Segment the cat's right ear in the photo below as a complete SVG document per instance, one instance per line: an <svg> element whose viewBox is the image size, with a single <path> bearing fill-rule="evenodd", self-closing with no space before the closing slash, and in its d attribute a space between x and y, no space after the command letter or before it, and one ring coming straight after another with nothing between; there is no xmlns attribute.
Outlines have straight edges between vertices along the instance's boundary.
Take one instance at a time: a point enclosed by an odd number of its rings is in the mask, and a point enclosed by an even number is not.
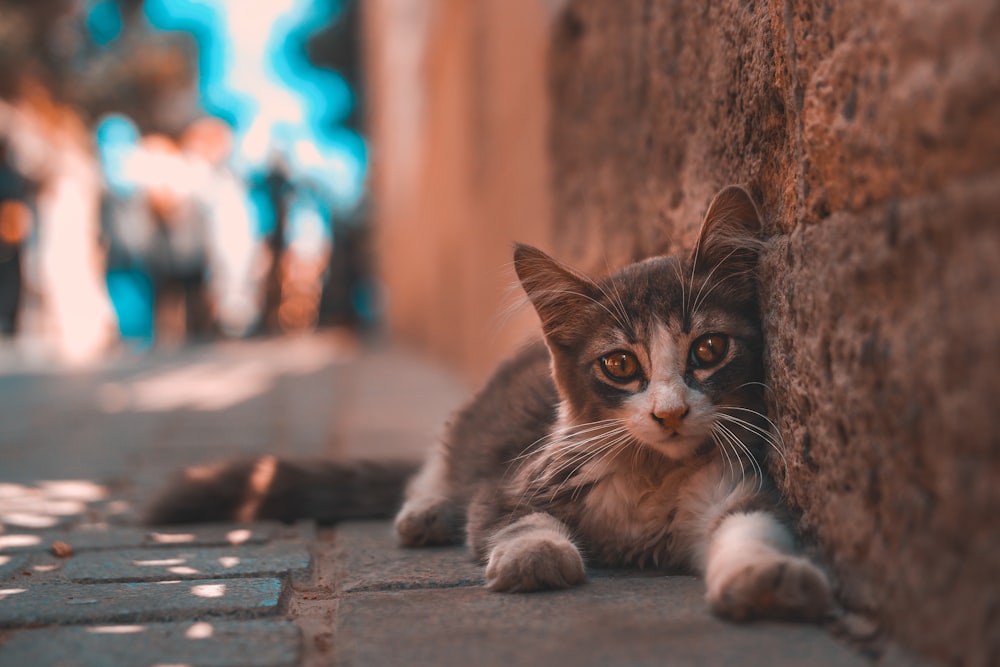
<svg viewBox="0 0 1000 667"><path fill-rule="evenodd" d="M514 266L520 282L540 318L544 334L548 341L561 347L568 346L586 332L587 313L597 301L598 289L591 279L554 259L542 251L529 245L517 244L514 251Z"/></svg>
<svg viewBox="0 0 1000 667"><path fill-rule="evenodd" d="M692 260L698 269L708 272L723 267L722 271L749 273L755 268L762 245L761 237L762 225L760 213L751 195L743 187L731 185L724 188L713 198L704 219L697 243L692 254Z"/></svg>

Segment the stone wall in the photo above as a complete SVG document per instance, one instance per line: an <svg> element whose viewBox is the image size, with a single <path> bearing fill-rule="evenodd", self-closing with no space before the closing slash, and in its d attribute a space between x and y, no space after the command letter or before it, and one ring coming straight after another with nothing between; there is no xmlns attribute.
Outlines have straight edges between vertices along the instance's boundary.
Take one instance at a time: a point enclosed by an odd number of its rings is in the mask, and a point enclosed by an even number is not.
<svg viewBox="0 0 1000 667"><path fill-rule="evenodd" d="M845 605L873 617L886 634L925 656L952 664L1000 664L1000 233L1000 6L994 0L686 1L656 0L373 0L366 2L379 257L389 295L388 316L392 332L478 379L536 325L528 311L503 328L495 314L506 302L510 240L530 241L596 274L652 254L689 245L713 192L731 182L747 184L765 211L768 248L763 259L762 286L772 412L786 443L787 464L774 470L791 502L801 510L805 536L828 561Z"/></svg>
<svg viewBox="0 0 1000 667"><path fill-rule="evenodd" d="M773 412L786 442L788 465L775 471L791 501L802 510L802 527L830 562L846 605L871 614L888 634L926 656L957 664L998 664L1000 654L1000 313L1000 5L990 0L867 2L698 2L577 0L568 4L554 29L551 55L553 222L559 253L595 271L662 250L690 241L713 192L729 182L747 183L766 211L769 246L763 262L763 303Z"/></svg>

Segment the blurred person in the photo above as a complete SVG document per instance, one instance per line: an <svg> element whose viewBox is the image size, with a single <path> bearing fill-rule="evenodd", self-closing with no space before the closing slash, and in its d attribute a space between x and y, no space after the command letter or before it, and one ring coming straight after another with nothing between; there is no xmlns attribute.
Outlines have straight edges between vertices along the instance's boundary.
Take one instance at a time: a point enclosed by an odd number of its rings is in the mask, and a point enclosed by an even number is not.
<svg viewBox="0 0 1000 667"><path fill-rule="evenodd" d="M86 128L80 118L71 108L54 103L44 86L30 80L24 83L18 104L21 108L21 118L27 121L22 130L39 132L41 139L30 149L38 154L25 156L25 162L37 165L40 186L37 198L38 228L37 232L36 267L43 329L42 333L65 362L84 363L93 360L110 346L115 339L117 324L103 280L103 259L99 245L99 200L101 187L99 171Z"/></svg>
<svg viewBox="0 0 1000 667"><path fill-rule="evenodd" d="M296 188L289 175L288 165L282 156L274 154L269 161L266 172L263 177L255 182L254 186L261 194L260 200L266 209L269 226L266 234L265 249L266 276L264 280L264 300L262 310L262 326L265 332L275 333L281 331L279 320L279 310L282 300L282 266L286 243L286 229L290 202L296 194Z"/></svg>
<svg viewBox="0 0 1000 667"><path fill-rule="evenodd" d="M23 287L22 264L22 248L31 232L32 214L29 207L30 193L29 181L15 169L10 158L9 143L5 137L0 137L0 337L13 337L17 332Z"/></svg>
<svg viewBox="0 0 1000 667"><path fill-rule="evenodd" d="M209 280L208 291L213 305L216 322L225 335L237 337L246 335L256 323L260 310L258 264L260 249L255 237L255 224L251 217L247 188L228 166L233 146L232 129L218 118L206 117L193 122L180 137L180 145L196 178L196 196L204 211Z"/></svg>
<svg viewBox="0 0 1000 667"><path fill-rule="evenodd" d="M198 179L205 175L192 169L178 144L164 135L152 134L143 138L141 143L144 172L140 177L145 186L146 199L152 216L154 237L146 261L153 288L156 338L162 342L179 343L191 338L206 338L212 334L212 317L206 285L209 228L204 204L195 194Z"/></svg>
<svg viewBox="0 0 1000 667"><path fill-rule="evenodd" d="M378 324L379 314L378 288L371 263L371 239L370 228L367 224L367 203L363 201L347 214L334 215L331 221L332 251L321 298L319 321L319 326L345 326L371 330Z"/></svg>
<svg viewBox="0 0 1000 667"><path fill-rule="evenodd" d="M317 325L324 281L328 270L332 247L332 239L328 224L329 214L318 193L312 188L305 186L298 189L288 208L288 220L285 243L286 249L280 260L281 299L277 314L278 324L283 332L311 330Z"/></svg>
<svg viewBox="0 0 1000 667"><path fill-rule="evenodd" d="M156 237L153 217L135 167L137 154L140 150L140 133L133 121L125 116L113 115L100 120L95 129L95 138L100 156L105 186L101 210L103 243L106 249L106 280L111 300L117 314L121 336L130 346L142 350L152 345L154 337L154 293L148 263Z"/></svg>

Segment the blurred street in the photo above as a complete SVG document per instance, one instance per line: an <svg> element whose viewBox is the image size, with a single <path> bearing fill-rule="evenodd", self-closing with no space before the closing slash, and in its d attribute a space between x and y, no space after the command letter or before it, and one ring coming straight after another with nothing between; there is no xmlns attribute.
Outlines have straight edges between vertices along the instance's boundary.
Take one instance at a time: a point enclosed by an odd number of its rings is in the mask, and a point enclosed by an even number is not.
<svg viewBox="0 0 1000 667"><path fill-rule="evenodd" d="M448 414L464 397L458 380L433 367L388 350L376 352L364 348L352 334L328 331L307 336L190 346L179 350L109 359L89 370L68 373L58 367L29 363L11 349L0 362L0 482L80 478L102 484L129 496L149 493L172 468L234 456L270 453L285 457L392 456L419 458ZM394 419L385 419L377 403L383 396Z"/></svg>
<svg viewBox="0 0 1000 667"><path fill-rule="evenodd" d="M675 665L854 665L866 662L853 651L813 626L770 624L735 626L711 618L704 603L702 583L696 578L596 570L589 585L567 592L519 596L489 594L482 586L482 573L463 548L408 550L395 547L388 522L357 522L327 529L310 524L215 525L149 530L135 523L136 510L177 468L230 456L270 453L295 458L325 457L418 458L469 390L445 371L391 346L359 343L349 335L328 334L212 345L107 361L91 371L68 374L8 362L0 383L0 665L259 665L388 664L433 665L571 664L662 664L667 654Z"/></svg>

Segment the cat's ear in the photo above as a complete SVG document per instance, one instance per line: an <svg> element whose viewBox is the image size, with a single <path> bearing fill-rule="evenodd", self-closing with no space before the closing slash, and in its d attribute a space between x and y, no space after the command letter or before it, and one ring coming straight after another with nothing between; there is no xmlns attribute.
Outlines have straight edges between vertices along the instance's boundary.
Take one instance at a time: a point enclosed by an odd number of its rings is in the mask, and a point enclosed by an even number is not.
<svg viewBox="0 0 1000 667"><path fill-rule="evenodd" d="M517 244L514 251L514 266L521 284L540 318L545 336L550 342L566 347L586 331L586 314L597 300L598 289L591 279L554 259L540 250L529 245Z"/></svg>
<svg viewBox="0 0 1000 667"><path fill-rule="evenodd" d="M723 267L729 272L750 272L756 267L759 254L763 244L761 239L762 225L760 213L750 194L741 186L731 185L721 190L711 202L702 225L698 240L692 254L696 269L707 272Z"/></svg>

